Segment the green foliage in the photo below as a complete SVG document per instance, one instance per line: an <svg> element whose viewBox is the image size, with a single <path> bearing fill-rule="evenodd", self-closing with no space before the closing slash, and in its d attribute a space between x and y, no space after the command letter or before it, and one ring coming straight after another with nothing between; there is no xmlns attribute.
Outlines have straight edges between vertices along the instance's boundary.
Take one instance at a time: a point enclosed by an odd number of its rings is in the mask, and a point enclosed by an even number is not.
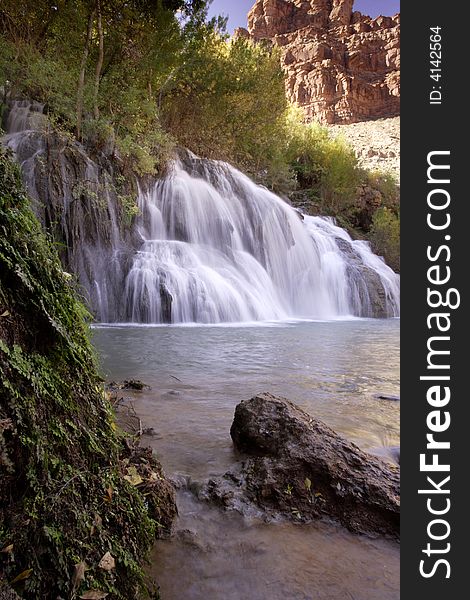
<svg viewBox="0 0 470 600"><path fill-rule="evenodd" d="M180 143L190 148L198 154L230 160L241 166L247 165L255 171L269 165L277 149L273 139L282 127L286 105L283 74L280 65L278 52L243 39L227 40L215 31L208 31L202 39L197 38L189 45L172 87L165 95L163 106L167 126Z"/></svg>
<svg viewBox="0 0 470 600"><path fill-rule="evenodd" d="M340 137L332 138L327 129L315 123L305 125L301 111L288 107L278 48L267 43L227 38L223 18L208 20L208 1L165 0L160 2L99 0L103 23L104 51L96 107L94 100L96 69L99 64L99 38L96 19L98 0L61 1L57 3L5 0L0 16L4 37L0 45L0 83L13 96L24 95L44 102L52 127L72 135L77 129L77 95L80 78L80 66L84 59L83 109L80 137L90 151L117 157L129 178L161 175L178 146L184 146L201 156L225 160L234 164L274 191L290 196L296 195L305 210L336 216L343 226L368 233L374 212L380 207L386 207L396 214L399 205L398 186L392 175L377 172L369 173L360 168L352 148ZM126 222L131 222L133 209L130 203L124 202ZM92 24L88 52L86 43L90 15ZM378 194L360 195L366 186Z"/></svg>
<svg viewBox="0 0 470 600"><path fill-rule="evenodd" d="M140 210L136 200L137 200L135 196L131 194L125 194L123 195L118 195L118 199L122 210L123 216L123 222L124 226L129 226L135 218L140 214Z"/></svg>
<svg viewBox="0 0 470 600"><path fill-rule="evenodd" d="M388 208L394 211L398 210L400 201L399 194L399 185L395 175L389 172L377 171L369 171L367 174L367 182L372 188L376 189L381 193L383 205Z"/></svg>
<svg viewBox="0 0 470 600"><path fill-rule="evenodd" d="M378 254L383 256L388 264L398 273L400 269L400 216L387 207L381 207L374 213L370 236L374 251Z"/></svg>
<svg viewBox="0 0 470 600"><path fill-rule="evenodd" d="M96 151L121 149L125 163L137 172L155 174L159 166L170 154L173 144L171 137L163 130L158 109L160 89L179 61L184 43L183 34L174 11L183 8L186 14L197 15L205 3L169 1L155 3L140 1L113 3L102 0L100 4L103 19L104 41L104 60L99 79L98 117L94 116L94 97L95 73L99 49L97 31L92 29L91 44L85 63L82 116L84 123L81 139ZM73 133L77 126L77 102L80 68L83 57L90 13L95 16L97 3L84 0L77 2L60 2L48 8L48 2L24 2L22 11L16 2L7 0L0 12L0 23L4 35L0 45L0 83L13 97L24 96L43 102L51 119ZM30 10L30 29L23 29L24 12Z"/></svg>
<svg viewBox="0 0 470 600"><path fill-rule="evenodd" d="M121 476L119 457L121 444L101 381L97 374L94 355L88 339L87 312L77 298L51 244L44 235L29 206L29 201L22 189L18 169L2 151L0 155L0 457L0 548L12 548L0 557L0 579L18 580L17 587L25 598L69 597L91 586L111 593L110 598L132 599L145 588L141 560L152 545L155 524L149 516L144 497ZM116 567L111 574L99 568L99 560L108 551L116 558ZM88 564L84 582L74 582L75 566L84 561Z"/></svg>
<svg viewBox="0 0 470 600"><path fill-rule="evenodd" d="M81 62L85 56L81 139L97 151L116 149L128 167L140 175L158 173L172 154L175 144L183 145L200 154L229 160L255 173L264 170L275 176L279 169L286 171L281 149L272 141L284 137L286 104L283 76L277 51L242 39L228 41L224 31L224 19L207 20L207 1L194 2L168 1L155 3L137 1L114 4L101 0L100 5L104 26L104 59L99 81L98 105L99 117L94 116L94 87L99 48L95 19L97 2L83 0L73 3L59 2L53 10L48 2L25 2L24 11L12 0L7 0L3 9L3 40L0 44L0 81L13 96L23 95L44 102L49 115L62 127L74 131L77 125L77 94ZM90 14L93 25L88 53L84 55ZM26 8L30 13L27 19L29 29L24 30L22 21ZM183 18L175 16L179 6L184 10Z"/></svg>
<svg viewBox="0 0 470 600"><path fill-rule="evenodd" d="M330 140L326 131L318 126L303 126L300 115L288 110L279 53L276 47L243 39L227 39L222 19L207 20L207 2L182 2L178 0L155 3L137 1L114 4L102 0L100 4L104 25L104 59L100 77L98 100L99 117L93 114L94 81L99 49L96 23L92 18L91 44L85 60L82 140L97 151L117 151L128 169L140 175L155 175L164 168L176 145L185 146L199 155L227 160L246 170L273 189L288 191L298 182L300 187L309 184L314 194L322 198L326 209L339 209L348 197L356 179L356 167L350 150L343 142ZM3 25L5 38L1 45L0 64L3 80L13 95L21 94L44 102L57 123L73 132L77 124L77 93L81 60L84 56L89 19L98 4L92 1L62 2L53 11L47 2L30 3L29 30L22 27L23 13L13 0L6 0ZM177 7L183 7L186 18L176 18Z"/></svg>
<svg viewBox="0 0 470 600"><path fill-rule="evenodd" d="M299 188L310 191L311 195L319 200L322 211L335 215L346 212L352 207L358 186L363 178L363 174L358 165L357 159L351 147L341 137L331 138L327 128L315 123L304 125L299 111L291 110L287 117L287 128L288 134L286 156L286 160L294 171Z"/></svg>

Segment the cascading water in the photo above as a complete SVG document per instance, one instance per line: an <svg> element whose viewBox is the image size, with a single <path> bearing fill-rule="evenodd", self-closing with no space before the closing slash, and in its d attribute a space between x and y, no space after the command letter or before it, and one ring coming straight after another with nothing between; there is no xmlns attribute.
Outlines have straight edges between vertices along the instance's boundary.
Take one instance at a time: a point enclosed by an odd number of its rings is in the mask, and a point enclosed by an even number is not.
<svg viewBox="0 0 470 600"><path fill-rule="evenodd" d="M87 291L90 304L98 320L112 322L153 323L212 323L312 318L327 319L348 316L399 316L399 277L378 257L373 254L366 242L354 241L330 219L302 215L274 194L252 182L249 178L225 163L203 160L189 155L174 163L165 177L139 192L140 215L130 230L124 233L118 224L116 201L105 189L106 228L84 226L85 212L71 212L73 189L70 179L70 170L65 163L60 170L63 175L61 220L64 239L74 239L70 262ZM24 104L13 105L9 118L10 131L4 141L17 152L31 193L37 197L37 163L45 149L40 136L31 136L31 130L21 130L34 122ZM88 158L84 158L86 178L99 182L99 168Z"/></svg>
<svg viewBox="0 0 470 600"><path fill-rule="evenodd" d="M243 174L226 164L192 158L184 163L176 162L167 177L139 197L141 216L138 224L144 243L136 255L126 280L124 303L130 320L140 322L198 322L253 321L283 319L295 317L328 318L350 315L373 315L369 291L371 275L379 278L383 289L387 313L395 316L398 312L398 277L362 242L353 242L345 231L334 225L333 221L315 217L304 217L274 194L255 184Z"/></svg>

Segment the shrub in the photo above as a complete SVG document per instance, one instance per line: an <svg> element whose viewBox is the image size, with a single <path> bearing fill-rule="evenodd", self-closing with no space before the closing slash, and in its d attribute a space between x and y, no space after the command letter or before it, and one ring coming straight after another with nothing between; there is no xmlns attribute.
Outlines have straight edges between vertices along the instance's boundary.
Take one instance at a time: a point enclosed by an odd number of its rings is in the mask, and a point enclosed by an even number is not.
<svg viewBox="0 0 470 600"><path fill-rule="evenodd" d="M399 195L399 183L396 177L393 173L380 171L374 170L376 171L368 171L366 174L367 182L372 188L376 189L381 193L383 205L395 211L398 209L400 200Z"/></svg>
<svg viewBox="0 0 470 600"><path fill-rule="evenodd" d="M287 116L287 132L288 136L286 154L286 158L296 177L298 186L303 189L308 189L313 197L319 198L323 211L334 215L347 212L353 206L357 187L361 181L362 173L358 166L358 161L352 148L340 137L335 138L331 137L327 128L317 123L304 124L299 111L290 111Z"/></svg>
<svg viewBox="0 0 470 600"><path fill-rule="evenodd" d="M381 207L375 212L370 233L370 239L373 248L376 253L383 256L387 263L396 271L400 272L400 217L387 207Z"/></svg>

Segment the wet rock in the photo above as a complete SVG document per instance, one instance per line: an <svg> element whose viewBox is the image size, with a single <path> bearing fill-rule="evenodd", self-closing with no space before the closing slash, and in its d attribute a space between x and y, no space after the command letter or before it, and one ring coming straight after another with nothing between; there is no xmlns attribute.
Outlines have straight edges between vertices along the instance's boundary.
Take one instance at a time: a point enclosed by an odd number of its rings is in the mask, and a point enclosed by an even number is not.
<svg viewBox="0 0 470 600"><path fill-rule="evenodd" d="M361 451L355 444L344 439L323 423L307 414L288 400L268 394L262 394L237 405L231 431L231 436L237 449L249 456L243 463L242 474L234 488L243 487L248 498L265 510L279 513L295 520L310 520L322 517L328 517L338 521L353 532L399 536L400 506L399 469ZM220 484L222 505L229 499L228 490L224 491ZM224 481L229 481L226 474Z"/></svg>
<svg viewBox="0 0 470 600"><path fill-rule="evenodd" d="M128 226L133 217L125 207L131 208L130 202L122 203L123 198L137 198L137 190L133 177L126 177L124 163L115 156L110 156L112 140L105 140L100 152L91 146L87 148L54 130L48 121L46 115L40 113L41 105L33 102L13 100L7 106L5 126L8 135L2 137L2 143L13 151L17 162L21 165L23 179L32 201L32 208L43 226L55 240L64 270L77 276L86 293L88 307L100 322L126 321L127 315L121 313L121 299L127 275L131 267L135 248L141 247L142 240L136 228ZM114 234L117 227L121 228L119 238Z"/></svg>
<svg viewBox="0 0 470 600"><path fill-rule="evenodd" d="M389 303L389 299L381 279L377 272L363 263L361 258L350 242L341 238L336 238L335 240L338 247L343 254L347 259L346 273L350 283L351 288L356 288L360 299L360 305L356 307L358 315L365 318L386 318L390 316Z"/></svg>
<svg viewBox="0 0 470 600"><path fill-rule="evenodd" d="M360 271L364 285L362 290L364 309L361 314L362 317L371 318L386 318L390 316L386 291L380 277L376 271L364 265L357 268ZM368 302L364 302L367 297Z"/></svg>
<svg viewBox="0 0 470 600"><path fill-rule="evenodd" d="M185 490L189 489L191 481L189 476L177 473L172 475L170 479L173 486L176 490Z"/></svg>
<svg viewBox="0 0 470 600"><path fill-rule="evenodd" d="M192 482L187 488L199 501L209 503L225 510L233 510L248 518L263 520L267 522L278 520L281 515L278 512L268 509L264 506L259 506L247 488L247 478L245 470L246 462L235 467L230 471L220 477L212 478L205 482L199 483Z"/></svg>
<svg viewBox="0 0 470 600"><path fill-rule="evenodd" d="M149 428L144 428L142 431L142 435L151 436L151 437L155 437L157 434L154 428L152 427L147 427Z"/></svg>
<svg viewBox="0 0 470 600"><path fill-rule="evenodd" d="M107 385L107 389L111 391L126 390L141 391L145 389L152 389L148 385L139 380L130 379L132 380L125 380L121 382L111 382Z"/></svg>
<svg viewBox="0 0 470 600"><path fill-rule="evenodd" d="M160 283L161 310L162 316L162 322L168 324L172 322L172 311L173 297L164 283Z"/></svg>
<svg viewBox="0 0 470 600"><path fill-rule="evenodd" d="M209 549L209 547L201 542L197 533L197 532L187 529L180 529L175 534L175 538L179 541L183 543L184 545L189 546L195 549L206 553Z"/></svg>
<svg viewBox="0 0 470 600"><path fill-rule="evenodd" d="M145 496L149 514L158 524L156 531L156 539L167 537L171 534L173 523L178 513L176 502L176 494L174 485L165 475L161 464L153 453L151 447L141 447L136 440L131 441L127 440L127 450L122 455L122 466L123 476Z"/></svg>
<svg viewBox="0 0 470 600"><path fill-rule="evenodd" d="M374 396L376 399L383 400L398 402L400 401L400 396L396 395L392 395L380 393L381 394L375 394Z"/></svg>

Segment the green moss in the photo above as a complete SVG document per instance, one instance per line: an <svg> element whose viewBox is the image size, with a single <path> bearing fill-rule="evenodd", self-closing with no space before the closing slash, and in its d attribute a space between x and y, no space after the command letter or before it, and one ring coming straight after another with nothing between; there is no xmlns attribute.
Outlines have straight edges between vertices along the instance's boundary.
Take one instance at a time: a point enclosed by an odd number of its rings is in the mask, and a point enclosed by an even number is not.
<svg viewBox="0 0 470 600"><path fill-rule="evenodd" d="M18 169L2 150L0 156L0 506L0 549L10 548L0 554L0 577L10 582L22 574L14 586L25 598L70 597L76 592L95 588L110 592L108 598L132 599L146 589L141 561L153 542L155 524L149 516L143 496L122 477L119 458L122 443L113 420L113 415L96 368L96 361L88 339L87 312L76 296L50 242L45 236L30 209L28 199L22 189ZM108 550L116 560L116 568L110 572L100 569L97 563ZM74 582L75 565L85 561L87 566L84 581Z"/></svg>

